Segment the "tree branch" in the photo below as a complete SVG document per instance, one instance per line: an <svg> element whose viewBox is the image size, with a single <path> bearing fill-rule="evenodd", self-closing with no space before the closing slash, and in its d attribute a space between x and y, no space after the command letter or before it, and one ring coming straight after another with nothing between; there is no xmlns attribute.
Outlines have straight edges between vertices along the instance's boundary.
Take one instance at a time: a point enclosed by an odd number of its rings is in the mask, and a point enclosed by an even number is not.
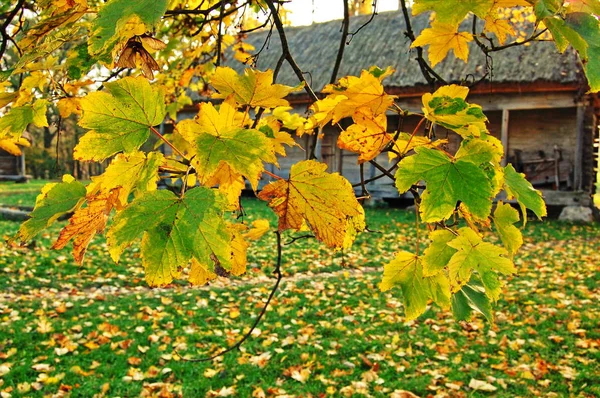
<svg viewBox="0 0 600 398"><path fill-rule="evenodd" d="M6 19L0 28L0 34L2 37L2 41L0 44L0 60L2 59L5 53L8 41L12 40L10 36L7 32L9 26L14 18L19 12L23 6L26 0L19 0L13 9L7 16Z"/></svg>
<svg viewBox="0 0 600 398"><path fill-rule="evenodd" d="M334 66L330 80L330 83L335 83L337 76L343 58L344 50L346 45L346 39L348 35L349 25L349 13L348 0L342 0L344 9L344 18L342 24L342 34Z"/></svg>
<svg viewBox="0 0 600 398"><path fill-rule="evenodd" d="M278 289L280 283L282 279L281 267L282 255L281 235L279 231L276 231L277 241L277 262L273 272L276 276L276 281L269 295L265 304L250 328L234 345L220 351L216 354L207 357L192 359L181 358L187 362L207 362L224 355L237 349L247 340L249 339L268 309L269 305Z"/></svg>

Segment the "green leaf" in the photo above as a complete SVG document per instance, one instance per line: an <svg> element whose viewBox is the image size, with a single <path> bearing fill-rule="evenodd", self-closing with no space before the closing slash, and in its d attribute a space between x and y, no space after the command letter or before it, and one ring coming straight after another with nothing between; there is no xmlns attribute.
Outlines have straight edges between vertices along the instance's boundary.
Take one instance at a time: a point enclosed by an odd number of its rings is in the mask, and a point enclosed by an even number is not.
<svg viewBox="0 0 600 398"><path fill-rule="evenodd" d="M231 169L247 178L253 188L257 188L259 176L264 169L263 162L276 163L274 148L268 137L258 130L241 127L234 107L228 102L223 102L218 112L210 102L202 104L196 120L184 120L178 124L178 131L193 147L195 153L192 162L203 182L211 178L217 171L221 162L227 163Z"/></svg>
<svg viewBox="0 0 600 398"><path fill-rule="evenodd" d="M108 92L93 92L80 100L84 116L79 121L80 126L90 129L80 140L79 144L74 149L74 157L79 160L101 161L119 152L131 153L135 151L147 140L151 127L159 124L163 121L166 114L163 91L152 87L144 77L127 77L115 82L104 84Z"/></svg>
<svg viewBox="0 0 600 398"><path fill-rule="evenodd" d="M166 11L168 4L168 0L112 0L102 7L93 23L92 30L89 41L89 46L90 54L95 55L102 53L110 52L119 39L119 30L122 29L132 16L137 16L146 25L147 30L151 31L153 26L159 22Z"/></svg>
<svg viewBox="0 0 600 398"><path fill-rule="evenodd" d="M418 256L408 252L403 252L398 253L392 261L384 266L384 272L382 281L379 286L381 291L386 291L395 286L400 286L403 294L406 316L407 320L414 319L425 312L428 300L432 299L443 308L447 308L450 304L450 291L448 281L444 275L440 274L430 277L424 277L422 263Z"/></svg>
<svg viewBox="0 0 600 398"><path fill-rule="evenodd" d="M430 233L431 244L424 252L422 257L423 269L423 276L431 276L440 273L448 264L452 256L456 253L456 249L451 247L446 244L457 236L448 230L437 230Z"/></svg>
<svg viewBox="0 0 600 398"><path fill-rule="evenodd" d="M452 295L451 301L453 314L456 320L470 320L473 311L480 313L490 322L493 322L494 320L490 299L486 296L484 287L482 285L480 279L474 275L469 282L458 291Z"/></svg>
<svg viewBox="0 0 600 398"><path fill-rule="evenodd" d="M493 136L486 136L485 138L481 137L473 137L462 140L460 147L456 153L455 158L471 162L477 165L480 165L484 163L490 163L499 164L503 156L503 148L501 142Z"/></svg>
<svg viewBox="0 0 600 398"><path fill-rule="evenodd" d="M191 188L182 198L169 191L160 190L149 193L132 202L128 207L116 216L107 236L111 255L116 262L125 248L143 234L141 251L142 259L146 272L146 279L149 285L156 286L168 284L180 274L182 268L193 258L212 272L217 265L227 270L231 269L231 235L228 231L223 216L227 201L215 190L203 187Z"/></svg>
<svg viewBox="0 0 600 398"><path fill-rule="evenodd" d="M491 184L485 172L472 162L459 159L452 159L440 151L423 147L419 147L415 149L416 154L405 158L400 162L396 175L396 186L400 193L404 193L414 184L421 180L426 182L427 187L421 198L422 200L420 208L423 221L428 222L435 222L449 218L453 213L458 201L462 201L472 214L481 219L487 218L490 213L492 204L492 189Z"/></svg>
<svg viewBox="0 0 600 398"><path fill-rule="evenodd" d="M577 49L584 66L585 73L592 92L596 92L600 91L600 23L597 18L589 14L581 12L567 14L565 21L565 26L576 32L586 45L585 52L581 45L577 45L577 41L573 40L569 40L573 47Z"/></svg>
<svg viewBox="0 0 600 398"><path fill-rule="evenodd" d="M526 210L527 208L533 211L539 219L547 215L547 210L540 191L534 189L532 185L525 178L524 174L516 172L513 166L510 164L505 167L505 188L509 200L513 198L517 200L521 207L523 215L523 222L526 223L527 217Z"/></svg>
<svg viewBox="0 0 600 398"><path fill-rule="evenodd" d="M29 219L22 224L16 237L21 241L26 241L32 238L45 228L49 226L61 216L72 211L84 200L86 193L85 186L69 175L64 175L62 183L52 183L45 185L37 198L35 207L31 214Z"/></svg>
<svg viewBox="0 0 600 398"><path fill-rule="evenodd" d="M493 0L415 0L411 10L414 16L426 11L436 11L436 20L443 23L448 23L457 25L471 12L483 19L493 5Z"/></svg>
<svg viewBox="0 0 600 398"><path fill-rule="evenodd" d="M465 227L458 230L459 236L447 243L451 247L457 250L448 263L449 274L452 291L456 292L470 280L474 270L478 272L486 289L486 293L491 299L498 300L501 290L501 285L498 279L496 272L507 274L515 273L516 269L512 261L506 257L508 254L506 250L487 242L484 242L480 236L470 228Z"/></svg>
<svg viewBox="0 0 600 398"><path fill-rule="evenodd" d="M19 138L26 129L31 122L38 127L47 127L48 125L46 113L48 102L45 100L38 100L32 105L26 105L12 108L6 115L0 118L0 139L7 138Z"/></svg>
<svg viewBox="0 0 600 398"><path fill-rule="evenodd" d="M510 205L499 202L494 212L493 221L494 219L494 224L499 234L504 245L510 254L514 255L523 244L523 239L520 230L516 227L513 224L519 221L519 216L518 211L511 207Z"/></svg>

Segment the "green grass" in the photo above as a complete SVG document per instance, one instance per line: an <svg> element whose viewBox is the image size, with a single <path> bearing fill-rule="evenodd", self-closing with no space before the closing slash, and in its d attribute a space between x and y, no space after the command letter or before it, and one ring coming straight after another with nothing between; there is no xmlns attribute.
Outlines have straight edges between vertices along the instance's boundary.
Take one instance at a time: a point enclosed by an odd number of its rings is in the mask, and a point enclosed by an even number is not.
<svg viewBox="0 0 600 398"><path fill-rule="evenodd" d="M68 250L56 251L49 249L64 222L54 226L27 248L9 244L0 249L0 390L15 396L38 397L69 390L73 396L91 397L104 391L106 396L177 395L194 398L232 387L236 396L247 397L260 388L269 396L286 393L301 396L318 396L323 393L338 396L389 396L394 390L408 390L420 396L439 395L487 396L491 394L467 388L471 379L484 380L499 389L491 395L505 397L546 395L591 397L600 395L600 328L598 283L600 279L600 228L595 225L574 225L554 221L529 223L525 231L525 245L515 260L520 273L509 280L503 296L496 306L496 323L492 325L478 317L469 322L455 322L448 312L433 307L416 321L406 322L397 288L383 294L378 291L382 263L392 258L394 251L411 248L415 241L414 214L394 209L367 209L370 230L378 231L360 236L351 252L333 253L309 238L284 246L284 279L272 306L254 334L240 349L213 361L194 363L181 360L213 354L237 341L253 321L273 285L274 234L267 235L250 249L248 273L241 278L220 279L208 287L194 288L180 282L167 289L147 289L136 248L130 249L116 266L109 257L103 237L94 238L82 267L74 264ZM276 221L269 209L256 200L243 201L249 218L267 217L273 226ZM15 234L19 224L0 221L0 230L6 238ZM284 242L294 235L286 234Z"/></svg>
<svg viewBox="0 0 600 398"><path fill-rule="evenodd" d="M31 180L26 183L0 182L0 205L11 206L33 206L36 198L43 186L50 181L46 180Z"/></svg>

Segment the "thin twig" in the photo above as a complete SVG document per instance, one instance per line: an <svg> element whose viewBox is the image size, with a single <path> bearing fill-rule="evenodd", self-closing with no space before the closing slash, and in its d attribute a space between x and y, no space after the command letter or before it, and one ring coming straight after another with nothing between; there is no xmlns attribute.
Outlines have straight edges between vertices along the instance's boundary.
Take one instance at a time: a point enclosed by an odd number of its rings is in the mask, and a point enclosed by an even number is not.
<svg viewBox="0 0 600 398"><path fill-rule="evenodd" d="M378 180L384 177L389 177L389 175L397 166L400 161L401 160L397 160L387 171L387 173L383 173L381 174L365 180L364 181L365 184ZM353 188L362 186L363 182L362 181L360 182L352 185Z"/></svg>
<svg viewBox="0 0 600 398"><path fill-rule="evenodd" d="M361 30L371 23L376 15L377 15L376 8L377 4L377 0L373 0L372 7L373 10L371 15L369 19L355 31L354 32L347 34L351 37L350 38L347 43L349 45L354 36L358 34Z"/></svg>
<svg viewBox="0 0 600 398"><path fill-rule="evenodd" d="M14 18L19 12L23 6L26 0L19 0L13 9L8 15L6 19L0 28L0 34L2 37L2 41L0 44L0 60L2 59L6 50L7 43L11 38L7 31L8 28Z"/></svg>
<svg viewBox="0 0 600 398"><path fill-rule="evenodd" d="M344 51L346 45L346 39L348 35L349 25L349 13L348 0L342 0L344 9L344 18L342 24L342 34L334 66L330 80L331 84L335 83L343 57Z"/></svg>
<svg viewBox="0 0 600 398"><path fill-rule="evenodd" d="M222 29L225 3L223 0L220 5L219 14L218 32L217 41L217 59L215 64L217 67L220 66L221 61L222 43L222 36L223 38Z"/></svg>
<svg viewBox="0 0 600 398"><path fill-rule="evenodd" d="M291 239L284 243L284 245L290 245L299 240L306 239L315 238L315 236L311 234L307 234L305 235L298 236L296 237L292 237Z"/></svg>
<svg viewBox="0 0 600 398"><path fill-rule="evenodd" d="M374 160L370 160L369 163L376 167L379 171L393 180L395 180L395 176L389 171L379 164Z"/></svg>
<svg viewBox="0 0 600 398"><path fill-rule="evenodd" d="M277 241L277 262L273 272L276 276L276 281L269 295L265 304L250 328L234 345L220 351L216 354L204 358L188 359L182 357L183 360L187 362L205 362L210 361L224 355L237 349L247 340L249 339L265 314L277 290L282 279L281 267L282 257L282 250L281 235L279 231L276 231Z"/></svg>

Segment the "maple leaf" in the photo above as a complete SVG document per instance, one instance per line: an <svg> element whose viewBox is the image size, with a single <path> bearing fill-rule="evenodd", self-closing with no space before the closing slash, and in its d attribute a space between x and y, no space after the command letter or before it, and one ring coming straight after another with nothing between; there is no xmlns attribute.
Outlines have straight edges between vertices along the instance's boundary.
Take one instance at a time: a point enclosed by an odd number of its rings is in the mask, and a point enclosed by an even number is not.
<svg viewBox="0 0 600 398"><path fill-rule="evenodd" d="M196 286L200 286L204 285L213 280L217 278L216 272L215 274L213 270L211 270L207 263L202 263L194 258L192 258L188 280L191 284Z"/></svg>
<svg viewBox="0 0 600 398"><path fill-rule="evenodd" d="M96 233L100 233L104 231L107 222L111 211L114 207L118 205L119 189L114 189L108 192L102 192L96 195L86 196L87 206L83 208L78 209L69 220L69 224L63 228L57 240L52 247L55 249L61 249L65 247L70 240L73 240L73 255L77 263L81 264L89 243Z"/></svg>
<svg viewBox="0 0 600 398"><path fill-rule="evenodd" d="M262 200L269 201L269 205L279 217L279 230L293 229L299 231L306 222L318 239L330 247L337 248L344 246L344 241L348 231L352 227L349 217L360 217L362 213L360 205L356 199L351 184L343 177L336 173L330 174L325 172L327 165L313 160L308 160L297 163L291 167L289 179L276 181L265 186L258 196Z"/></svg>
<svg viewBox="0 0 600 398"><path fill-rule="evenodd" d="M119 39L120 35L120 31L126 28L126 23L133 17L139 18L145 25L145 31L151 31L153 26L159 22L167 9L168 4L168 0L154 0L150 2L143 0L111 0L101 8L93 22L89 42L89 51L93 55L109 52Z"/></svg>
<svg viewBox="0 0 600 398"><path fill-rule="evenodd" d="M162 123L166 114L163 94L161 89L151 87L147 80L142 77L126 77L111 83L104 83L108 92L92 92L80 100L83 116L79 122L80 126L92 130L83 135L74 150L74 157L79 160L90 160L101 161L119 152L130 153L134 152L147 140L151 127Z"/></svg>
<svg viewBox="0 0 600 398"><path fill-rule="evenodd" d="M517 272L513 262L507 256L508 254L505 249L483 241L481 237L471 229L467 227L463 227L458 230L458 236L454 239L448 242L447 245L457 250L448 263L448 267L451 287L453 292L457 292L463 286L471 279L472 272L475 270L479 273L486 291L486 295L494 300L498 300L501 290L501 285L496 272L500 272L507 275Z"/></svg>
<svg viewBox="0 0 600 398"><path fill-rule="evenodd" d="M519 216L518 211L513 208L509 204L505 204L500 201L495 209L493 217L495 227L498 232L505 247L511 255L514 255L523 244L523 238L519 229L513 225L519 221Z"/></svg>
<svg viewBox="0 0 600 398"><path fill-rule="evenodd" d="M486 293L485 289L481 282L481 279L475 275L473 275L470 281L459 290L453 294L451 300L452 311L456 320L469 320L473 311L480 313L490 322L493 322L494 318L490 300Z"/></svg>
<svg viewBox="0 0 600 398"><path fill-rule="evenodd" d="M420 211L424 222L435 222L449 218L453 213L458 201L462 202L473 215L481 219L486 219L491 210L492 188L487 175L476 164L460 159L452 159L440 151L423 147L419 147L415 149L416 154L406 157L399 163L396 175L396 186L401 194L406 192L416 183L421 180L426 181L427 187L421 198Z"/></svg>
<svg viewBox="0 0 600 398"><path fill-rule="evenodd" d="M323 126L330 121L335 124L345 117L351 116L360 109L361 112L365 112L360 108L365 108L369 109L372 115L379 115L384 113L393 103L395 96L386 94L381 81L392 73L392 69L389 68L379 73L374 73L380 69L362 70L360 77L352 76L341 78L337 84L328 84L321 92L331 94L325 99L316 102L309 108L315 112L314 116L319 125Z"/></svg>
<svg viewBox="0 0 600 398"><path fill-rule="evenodd" d="M0 139L7 138L18 139L28 126L31 123L38 127L47 127L48 123L46 113L48 102L45 100L37 100L31 105L12 107L10 111L0 118Z"/></svg>
<svg viewBox="0 0 600 398"><path fill-rule="evenodd" d="M239 199L243 189L245 188L245 183L244 179L240 173L236 172L225 162L220 162L217 167L213 175L209 178L203 181L203 185L210 187L218 186L218 190L227 198L228 205L228 210L237 210L239 207Z"/></svg>
<svg viewBox="0 0 600 398"><path fill-rule="evenodd" d="M434 11L436 21L437 21L457 26L466 16L470 11L482 18L487 14L488 10L492 7L494 0L415 0L412 9L412 14L417 15L426 11Z"/></svg>
<svg viewBox="0 0 600 398"><path fill-rule="evenodd" d="M403 295L406 316L407 320L414 319L425 312L428 300L432 299L441 307L446 308L450 306L450 290L447 278L443 274L427 277L423 277L423 268L421 260L418 256L408 252L403 251L396 254L395 258L389 263L384 266L384 272L382 281L379 285L380 291L386 291L397 285L401 287Z"/></svg>
<svg viewBox="0 0 600 398"><path fill-rule="evenodd" d="M83 184L82 184L69 175L64 175L61 183L52 183L45 185L36 200L35 208L31 213L29 219L22 224L16 238L22 241L26 241L32 238L55 221L61 216L73 210L81 204L86 194L86 190Z"/></svg>
<svg viewBox="0 0 600 398"><path fill-rule="evenodd" d="M569 0L567 6L568 13L580 12L598 15L600 15L600 0Z"/></svg>
<svg viewBox="0 0 600 398"><path fill-rule="evenodd" d="M514 28L510 25L509 21L500 18L496 16L488 15L485 19L484 32L489 33L495 34L498 39L499 44L502 45L506 42L508 36L515 36L516 34Z"/></svg>
<svg viewBox="0 0 600 398"><path fill-rule="evenodd" d="M231 102L227 101L220 105L218 112L211 103L202 103L196 120L185 120L179 123L177 127L180 133L189 143L193 144L195 155L192 162L203 182L209 179L218 171L221 162L227 163L233 171L242 175L248 179L254 189L256 189L259 177L264 168L262 162L277 163L272 142L260 131L242 127L239 118L239 114Z"/></svg>
<svg viewBox="0 0 600 398"><path fill-rule="evenodd" d="M426 250L425 250L421 259L423 264L423 275L427 277L438 274L445 268L452 257L456 253L456 249L448 246L448 242L454 239L457 235L447 230L437 230L431 232L429 236L431 243Z"/></svg>
<svg viewBox="0 0 600 398"><path fill-rule="evenodd" d="M92 181L87 188L88 194L95 194L101 191L107 192L119 187L118 196L119 207L123 207L128 203L128 199L132 191L137 198L143 193L155 190L158 179L158 169L164 160L163 154L156 152L152 152L147 155L141 152L133 152L129 154L120 154L115 157L103 173L99 176L91 177Z"/></svg>
<svg viewBox="0 0 600 398"><path fill-rule="evenodd" d="M468 42L473 40L472 34L465 32L458 32L458 27L454 25L437 22L431 23L431 28L424 29L411 45L411 48L418 47L423 47L429 45L428 52L428 58L433 68L446 57L448 52L452 50L456 58L461 59L466 63L468 60L469 51Z"/></svg>
<svg viewBox="0 0 600 398"><path fill-rule="evenodd" d="M432 122L452 130L456 132L465 138L472 136L480 136L482 131L486 131L485 123L487 119L483 113L481 106L467 103L465 100L470 90L466 87L453 84L441 87L433 93L427 93L422 96L423 110L425 117Z"/></svg>
<svg viewBox="0 0 600 398"><path fill-rule="evenodd" d="M529 209L533 211L539 219L547 215L547 210L540 191L534 189L530 182L525 179L525 175L517 172L511 164L509 164L504 168L505 174L505 181L504 185L507 195L507 199L515 198L518 202L522 211L524 225L527 219L526 209Z"/></svg>
<svg viewBox="0 0 600 398"><path fill-rule="evenodd" d="M338 146L343 149L346 149L359 154L358 162L363 163L373 159L379 155L392 139L392 136L386 132L387 128L387 117L385 113L378 115L373 115L372 111L368 108L364 108L352 115L355 123L343 130L338 139Z"/></svg>
<svg viewBox="0 0 600 398"><path fill-rule="evenodd" d="M244 74L240 76L235 70L229 67L218 67L215 72L211 80L211 84L219 93L213 94L213 98L226 98L232 95L238 105L248 105L254 107L274 108L281 106L289 106L288 100L283 99L290 93L302 89L303 84L295 87L287 86L280 84L273 84L273 70L268 70L263 72L252 69L245 69Z"/></svg>
<svg viewBox="0 0 600 398"><path fill-rule="evenodd" d="M212 272L215 266L219 266L227 270L231 268L230 257L231 253L230 246L231 236L223 219L223 213L226 206L225 200L217 191L203 187L197 187L187 191L181 198L169 191L161 190L151 192L137 199L115 217L107 235L111 255L116 262L125 248L131 244L139 235L143 233L141 252L143 263L146 270L146 279L149 285L156 286L168 284L179 275L182 268L193 258Z"/></svg>

